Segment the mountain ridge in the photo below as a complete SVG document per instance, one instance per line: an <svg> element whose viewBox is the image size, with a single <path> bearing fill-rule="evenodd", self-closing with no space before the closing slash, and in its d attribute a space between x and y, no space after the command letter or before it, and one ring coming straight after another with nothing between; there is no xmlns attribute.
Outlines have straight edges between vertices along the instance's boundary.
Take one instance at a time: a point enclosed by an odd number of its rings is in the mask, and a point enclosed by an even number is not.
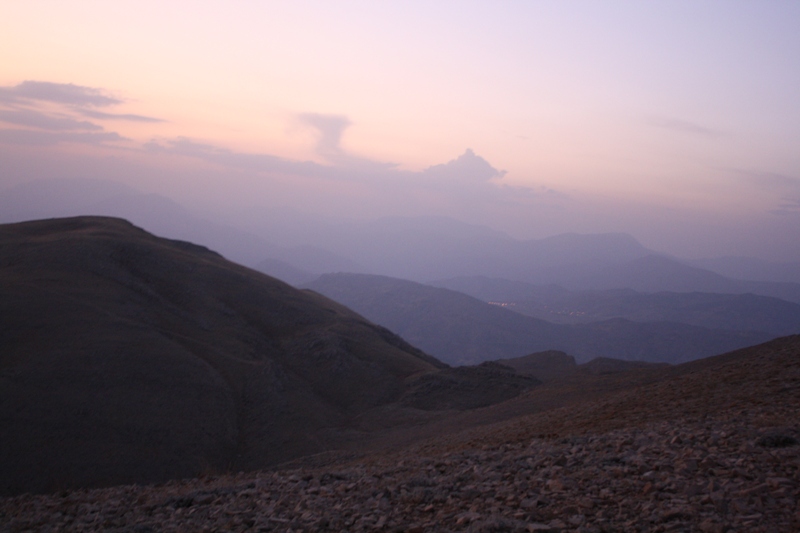
<svg viewBox="0 0 800 533"><path fill-rule="evenodd" d="M203 244L238 262L287 277L287 281L298 283L306 281L303 271L315 276L325 273L347 271L397 277L423 283L458 276L484 276L509 279L538 284L558 284L573 290L593 290L628 287L647 292L670 290L760 294L800 303L800 283L719 278L720 274L690 266L701 263L673 258L647 248L627 233L580 234L566 233L535 239L516 239L501 231L444 217L385 217L372 220L353 220L321 217L273 207L241 209L234 213L201 213L190 210L162 195L144 193L112 181L68 179L32 182L5 190L0 197L0 222L15 222L31 218L90 214L126 217L153 233Z"/></svg>
<svg viewBox="0 0 800 533"><path fill-rule="evenodd" d="M584 362L599 356L676 363L768 340L770 335L761 333L715 331L700 327L669 322L639 324L625 319L614 318L588 324L555 324L494 306L462 293L390 277L359 274L327 274L304 286L320 292L393 331L413 344L451 364L475 364L488 360L518 357L532 352L557 349L567 352Z"/></svg>
<svg viewBox="0 0 800 533"><path fill-rule="evenodd" d="M433 281L431 285L458 291L488 302L503 306L519 313L558 323L570 324L593 322L615 318L623 318L639 322L664 321L679 322L715 329L764 331L780 336L797 333L800 329L800 305L783 299L752 294L663 292L645 293L629 289L583 290L568 290L556 285L542 286L516 281L484 277L463 277Z"/></svg>

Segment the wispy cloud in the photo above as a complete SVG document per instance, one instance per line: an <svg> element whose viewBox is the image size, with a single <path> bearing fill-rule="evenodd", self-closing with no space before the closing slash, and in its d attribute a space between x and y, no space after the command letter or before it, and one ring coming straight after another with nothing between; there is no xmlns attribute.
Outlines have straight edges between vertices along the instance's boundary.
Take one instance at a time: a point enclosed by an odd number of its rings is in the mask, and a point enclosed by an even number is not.
<svg viewBox="0 0 800 533"><path fill-rule="evenodd" d="M23 129L0 129L0 143L9 144L40 146L52 146L63 142L98 145L110 142L128 140L115 132L77 132L73 131L63 132L46 131Z"/></svg>
<svg viewBox="0 0 800 533"><path fill-rule="evenodd" d="M110 113L89 109L79 109L78 112L82 115L92 118L102 120L117 120L148 123L159 123L166 122L165 120L153 117L134 114L120 114Z"/></svg>
<svg viewBox="0 0 800 533"><path fill-rule="evenodd" d="M70 117L49 115L32 109L8 109L4 110L0 109L0 121L10 124L53 131L66 131L77 130L98 131L103 129L101 126L87 121L81 121Z"/></svg>
<svg viewBox="0 0 800 533"><path fill-rule="evenodd" d="M700 136L713 137L718 137L722 135L722 132L690 121L675 118L655 117L651 117L647 119L647 124L655 127L670 130L675 132Z"/></svg>
<svg viewBox="0 0 800 533"><path fill-rule="evenodd" d="M86 106L93 107L100 107L117 105L124 102L120 99L112 96L106 91L100 89L70 84L28 80L11 87L0 87L0 102L9 103L21 103L35 101L41 101L82 107Z"/></svg>
<svg viewBox="0 0 800 533"><path fill-rule="evenodd" d="M417 201L426 201L433 205L468 210L490 205L527 204L541 200L563 197L554 191L543 188L512 186L502 182L506 172L498 169L470 149L450 161L415 172L402 170L395 163L372 160L352 153L343 147L343 136L354 123L344 114L298 113L294 120L316 134L315 151L322 161L297 161L266 153L246 153L184 137L155 139L139 147L150 154L171 154L203 160L227 171L237 170L260 175L265 179L292 180L325 190L346 183L376 205L410 205ZM113 107L125 103L122 99L102 89L69 84L35 81L26 81L13 86L0 87L0 121L12 127L0 130L0 144L50 146L65 143L102 145L131 140L114 131L105 131L101 121L165 122L158 118L135 114L115 113ZM136 150L135 145L128 143L127 148Z"/></svg>
<svg viewBox="0 0 800 533"><path fill-rule="evenodd" d="M96 109L117 106L125 101L102 89L76 85L39 81L24 81L16 85L0 88L0 122L14 126L7 129L0 129L0 142L7 144L46 146L64 142L100 145L104 143L128 140L117 132L107 131L99 124L85 119L126 121L156 123L165 121L157 118L133 114L113 113Z"/></svg>

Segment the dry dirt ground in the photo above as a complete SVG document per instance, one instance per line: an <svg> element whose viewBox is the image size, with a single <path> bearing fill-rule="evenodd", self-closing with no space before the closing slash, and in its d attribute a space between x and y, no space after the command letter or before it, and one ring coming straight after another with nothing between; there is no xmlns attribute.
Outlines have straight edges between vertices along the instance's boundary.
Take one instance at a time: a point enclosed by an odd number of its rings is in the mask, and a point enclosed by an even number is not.
<svg viewBox="0 0 800 533"><path fill-rule="evenodd" d="M355 531L590 532L613 531L800 532L800 335L751 348L664 370L628 375L629 386L619 388L623 375L573 378L561 384L549 384L497 406L461 413L446 423L437 420L438 435L411 444L378 452L366 450L324 454L272 470L170 482L154 486L127 486L0 499L0 531Z"/></svg>

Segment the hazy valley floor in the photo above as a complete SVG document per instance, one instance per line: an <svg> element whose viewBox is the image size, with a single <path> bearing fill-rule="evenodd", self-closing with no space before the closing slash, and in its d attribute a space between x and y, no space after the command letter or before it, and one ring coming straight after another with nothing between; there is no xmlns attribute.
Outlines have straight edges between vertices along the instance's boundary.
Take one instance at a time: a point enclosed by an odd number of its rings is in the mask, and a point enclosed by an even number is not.
<svg viewBox="0 0 800 533"><path fill-rule="evenodd" d="M4 531L114 530L119 531L521 531L738 531L797 531L800 527L800 337L793 336L752 348L670 369L662 379L648 379L640 385L551 409L536 409L536 391L511 401L518 415L504 421L452 432L390 452L310 459L291 468L166 483L155 486L128 486L1 499L0 520ZM487 420L506 405L501 404L471 414ZM523 415L525 400L534 414Z"/></svg>

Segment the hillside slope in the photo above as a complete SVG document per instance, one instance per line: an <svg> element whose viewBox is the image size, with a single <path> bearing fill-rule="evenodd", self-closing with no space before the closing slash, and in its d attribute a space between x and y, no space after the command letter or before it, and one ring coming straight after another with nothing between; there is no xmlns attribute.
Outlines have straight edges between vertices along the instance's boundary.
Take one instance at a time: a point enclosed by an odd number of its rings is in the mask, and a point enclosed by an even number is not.
<svg viewBox="0 0 800 533"><path fill-rule="evenodd" d="M72 531L121 530L240 530L509 532L676 531L799 531L800 521L797 504L800 493L800 427L796 415L800 408L800 335L668 369L641 369L634 377L618 374L600 383L597 376L576 374L572 381L542 386L509 402L457 416L447 428L438 423L433 439L394 452L346 457L321 467L312 463L286 471L262 472L175 482L158 486L136 486L0 499L0 521L6 521L13 532L54 526ZM475 428L475 419L483 419L485 425ZM557 401L568 394L572 400Z"/></svg>
<svg viewBox="0 0 800 533"><path fill-rule="evenodd" d="M157 238L120 219L79 217L1 225L0 232L0 492L18 492L130 482L149 482L218 471L261 467L333 446L354 415L401 398L407 379L445 366L345 308L317 294L300 291L267 276L229 262L205 248L183 242Z"/></svg>

